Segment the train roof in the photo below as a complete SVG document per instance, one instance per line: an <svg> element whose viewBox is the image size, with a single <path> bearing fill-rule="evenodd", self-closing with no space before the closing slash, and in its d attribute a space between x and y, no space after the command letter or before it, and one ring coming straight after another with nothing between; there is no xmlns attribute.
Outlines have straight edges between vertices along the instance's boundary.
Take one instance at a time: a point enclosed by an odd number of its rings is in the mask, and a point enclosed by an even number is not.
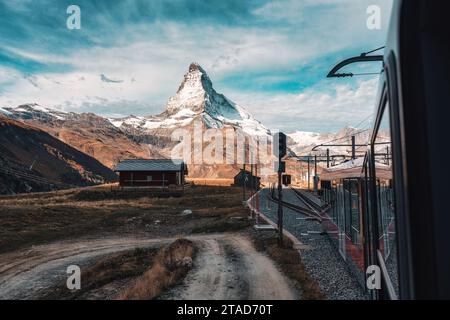
<svg viewBox="0 0 450 320"><path fill-rule="evenodd" d="M320 177L321 180L328 181L344 179L349 178L360 178L364 177L363 167L364 163L364 158L358 158L354 160L350 160L339 165L334 167L324 169ZM376 167L377 175L379 178L391 180L392 178L392 167L380 163L376 163Z"/></svg>

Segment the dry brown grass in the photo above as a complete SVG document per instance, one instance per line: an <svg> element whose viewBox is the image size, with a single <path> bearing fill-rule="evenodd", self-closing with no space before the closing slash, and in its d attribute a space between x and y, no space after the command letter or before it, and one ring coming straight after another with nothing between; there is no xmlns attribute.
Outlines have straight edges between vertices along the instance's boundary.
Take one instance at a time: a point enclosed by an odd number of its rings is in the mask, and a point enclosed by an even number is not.
<svg viewBox="0 0 450 320"><path fill-rule="evenodd" d="M230 217L246 217L248 214L241 204L242 194L240 188L195 186L186 190L184 196L177 198L156 198L144 193L137 194L133 192L128 195L114 196L109 187L95 187L17 196L0 197L0 253L18 249L22 247L55 241L84 237L115 236L127 235L153 237L173 236L190 234L194 231L199 232L211 232L237 230L244 229L247 225ZM190 215L181 214L187 208L194 213Z"/></svg>
<svg viewBox="0 0 450 320"><path fill-rule="evenodd" d="M321 291L317 282L311 278L308 272L302 262L301 257L298 251L292 248L293 245L290 239L284 237L284 247L279 249L277 242L277 236L274 234L266 234L253 232L253 239L257 249L266 253L272 258L286 275L292 279L298 282L302 292L302 300L322 300L326 298Z"/></svg>
<svg viewBox="0 0 450 320"><path fill-rule="evenodd" d="M162 248L139 248L106 256L96 261L91 265L82 269L82 285L80 290L67 290L65 279L40 298L46 300L106 299L152 299L163 293L169 288L179 282L186 274L190 268L179 263L186 257L194 258L195 250L193 243L187 240L180 239Z"/></svg>
<svg viewBox="0 0 450 320"><path fill-rule="evenodd" d="M214 179L194 178L188 178L187 181L193 183L194 185L201 186L221 186L228 187L233 185L234 183L234 179L228 179L222 178L224 179L218 178Z"/></svg>
<svg viewBox="0 0 450 320"><path fill-rule="evenodd" d="M183 260L188 258L192 261L194 253L194 248L193 243L187 240L180 239L169 246L162 249L155 258L154 261L153 266L135 281L133 285L129 287L120 294L118 298L120 300L148 300L153 299L164 293L167 289L176 284L184 277L190 268L191 267L183 264Z"/></svg>
<svg viewBox="0 0 450 320"><path fill-rule="evenodd" d="M65 300L82 299L92 291L110 283L128 279L142 275L147 269L151 267L158 252L158 248L146 248L144 249L138 248L133 250L112 254L100 259L90 266L82 269L82 285L80 290L68 290L64 280L55 287L48 291L48 293L41 298L45 300Z"/></svg>

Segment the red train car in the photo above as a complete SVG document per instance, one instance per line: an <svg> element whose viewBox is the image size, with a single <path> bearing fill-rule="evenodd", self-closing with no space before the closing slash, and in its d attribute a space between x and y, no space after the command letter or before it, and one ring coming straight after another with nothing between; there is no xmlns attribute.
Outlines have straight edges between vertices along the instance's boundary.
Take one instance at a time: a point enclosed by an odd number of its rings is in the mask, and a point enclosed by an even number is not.
<svg viewBox="0 0 450 320"><path fill-rule="evenodd" d="M322 186L322 198L330 206L323 221L324 229L336 245L341 255L355 275L360 284L365 288L365 273L370 264L368 260L368 225L366 219L366 199L367 181L364 171L364 158L352 160L335 167L325 169L321 176ZM378 162L376 165L377 169L377 190L379 202L380 218L378 222L380 231L379 244L385 259L390 262L396 257L390 253L395 250L395 228L391 227L395 223L393 211L393 190L391 186L392 174L392 167L385 163Z"/></svg>

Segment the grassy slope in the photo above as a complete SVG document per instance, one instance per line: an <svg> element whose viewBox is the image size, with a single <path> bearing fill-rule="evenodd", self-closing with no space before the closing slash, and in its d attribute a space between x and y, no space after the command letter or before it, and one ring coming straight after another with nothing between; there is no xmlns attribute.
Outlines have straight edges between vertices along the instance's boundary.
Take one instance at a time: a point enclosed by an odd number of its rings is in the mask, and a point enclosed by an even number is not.
<svg viewBox="0 0 450 320"><path fill-rule="evenodd" d="M6 118L0 116L0 162L3 168L12 168L31 175L45 178L50 180L67 184L79 186L106 182L117 181L117 175L111 170L103 165L97 160L73 148L45 132L28 124ZM8 175L6 181L13 179L27 180L23 178L19 179L13 175ZM32 170L29 167L34 163Z"/></svg>
<svg viewBox="0 0 450 320"><path fill-rule="evenodd" d="M45 193L4 197L0 197L0 252L10 251L19 248L53 241L84 237L118 236L125 235L158 237L163 236L174 236L194 233L208 233L242 229L250 226L246 220L231 219L231 217L246 217L247 213L241 203L241 190L234 188L208 187L196 187L186 190L185 195L179 198L156 198L134 193L127 193L111 197L111 190L107 187L92 187L88 188ZM184 209L193 210L193 215L182 215Z"/></svg>

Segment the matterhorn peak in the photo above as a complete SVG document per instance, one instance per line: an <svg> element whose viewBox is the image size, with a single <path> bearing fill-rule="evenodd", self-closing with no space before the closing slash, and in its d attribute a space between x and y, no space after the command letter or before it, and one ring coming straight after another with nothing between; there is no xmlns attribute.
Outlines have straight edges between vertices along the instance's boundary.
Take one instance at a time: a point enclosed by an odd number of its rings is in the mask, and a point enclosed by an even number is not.
<svg viewBox="0 0 450 320"><path fill-rule="evenodd" d="M265 134L267 133L267 129L265 128L249 114L246 110L225 97L225 96L216 92L208 75L204 69L197 63L193 62L189 66L188 72L184 76L183 80L175 96L171 97L167 103L165 115L177 119L184 119L187 117L201 117L208 128L221 128L226 125L236 126L247 129L251 128L250 131Z"/></svg>
<svg viewBox="0 0 450 320"><path fill-rule="evenodd" d="M189 109L196 113L200 113L204 111L205 101L209 96L217 95L213 88L211 80L204 69L197 63L194 62L190 64L188 71L185 75L176 95L169 99L167 106L167 111L170 113L175 113L183 109Z"/></svg>
<svg viewBox="0 0 450 320"><path fill-rule="evenodd" d="M192 62L189 67L189 72L196 72L198 71L204 74L206 74L206 71L196 62Z"/></svg>
<svg viewBox="0 0 450 320"><path fill-rule="evenodd" d="M193 61L189 67L188 73L185 74L184 79L179 88L177 94L184 89L202 89L208 92L212 90L212 83L209 77L204 69L197 63Z"/></svg>

